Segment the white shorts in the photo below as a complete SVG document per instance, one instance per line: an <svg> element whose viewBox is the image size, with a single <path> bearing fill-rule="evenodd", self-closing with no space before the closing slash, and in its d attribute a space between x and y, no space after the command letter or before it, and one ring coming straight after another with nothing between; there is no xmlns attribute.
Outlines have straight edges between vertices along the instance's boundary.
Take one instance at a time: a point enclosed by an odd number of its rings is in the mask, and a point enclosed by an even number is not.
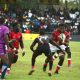
<svg viewBox="0 0 80 80"><path fill-rule="evenodd" d="M55 51L59 50L57 47L49 43L50 48L51 52L57 52ZM64 45L60 45L60 48L63 50L65 50L66 46Z"/></svg>

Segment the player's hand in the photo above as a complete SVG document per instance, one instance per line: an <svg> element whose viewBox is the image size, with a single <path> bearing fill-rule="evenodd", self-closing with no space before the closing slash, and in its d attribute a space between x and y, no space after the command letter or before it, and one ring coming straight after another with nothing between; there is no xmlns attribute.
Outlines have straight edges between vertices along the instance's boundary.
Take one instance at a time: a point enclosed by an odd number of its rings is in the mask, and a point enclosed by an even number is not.
<svg viewBox="0 0 80 80"><path fill-rule="evenodd" d="M18 54L18 50L15 48L13 49L15 54Z"/></svg>
<svg viewBox="0 0 80 80"><path fill-rule="evenodd" d="M23 48L22 53L22 57L25 56L25 50Z"/></svg>
<svg viewBox="0 0 80 80"><path fill-rule="evenodd" d="M22 57L25 56L25 52L22 52Z"/></svg>

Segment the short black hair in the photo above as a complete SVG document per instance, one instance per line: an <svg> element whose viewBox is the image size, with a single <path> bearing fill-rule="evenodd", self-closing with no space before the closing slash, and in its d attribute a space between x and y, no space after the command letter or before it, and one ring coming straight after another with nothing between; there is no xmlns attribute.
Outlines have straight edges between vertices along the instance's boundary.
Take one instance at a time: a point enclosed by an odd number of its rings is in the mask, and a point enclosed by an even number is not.
<svg viewBox="0 0 80 80"><path fill-rule="evenodd" d="M65 27L65 24L62 23L57 26L60 27L62 26Z"/></svg>
<svg viewBox="0 0 80 80"><path fill-rule="evenodd" d="M17 27L18 22L17 24L17 22L13 22L12 24L13 28Z"/></svg>
<svg viewBox="0 0 80 80"><path fill-rule="evenodd" d="M40 30L39 33L40 35L44 35L45 34L45 30Z"/></svg>

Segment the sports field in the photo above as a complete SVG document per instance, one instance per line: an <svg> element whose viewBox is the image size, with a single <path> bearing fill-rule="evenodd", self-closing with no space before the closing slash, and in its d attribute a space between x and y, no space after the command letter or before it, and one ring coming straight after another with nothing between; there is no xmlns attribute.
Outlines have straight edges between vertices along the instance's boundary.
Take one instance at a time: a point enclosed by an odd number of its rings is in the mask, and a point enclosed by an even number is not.
<svg viewBox="0 0 80 80"><path fill-rule="evenodd" d="M58 75L54 75L54 71L56 68L58 62L58 58L54 61L53 70L53 72L52 77L49 77L48 74L48 67L46 72L43 72L43 64L46 57L43 55L39 56L36 61L36 71L32 74L34 75L28 75L28 73L31 69L31 59L32 53L29 47L30 47L30 45L32 41L24 41L25 48L26 52L26 55L23 57L22 58L21 51L20 49L19 52L19 58L17 63L12 66L11 74L7 76L6 75L6 80L80 80L80 42L70 42L71 49L72 53L72 67L70 68L67 67L67 54L66 54L64 63Z"/></svg>

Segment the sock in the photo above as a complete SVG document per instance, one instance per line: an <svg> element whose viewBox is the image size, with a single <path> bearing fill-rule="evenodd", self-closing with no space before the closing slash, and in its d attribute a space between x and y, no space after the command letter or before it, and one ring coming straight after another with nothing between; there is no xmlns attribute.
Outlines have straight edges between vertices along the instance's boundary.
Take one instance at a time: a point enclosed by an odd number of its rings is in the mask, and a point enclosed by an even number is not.
<svg viewBox="0 0 80 80"><path fill-rule="evenodd" d="M61 66L59 65L58 65L55 72L58 72L59 71Z"/></svg>
<svg viewBox="0 0 80 80"><path fill-rule="evenodd" d="M47 62L46 64L45 62L43 66L47 66Z"/></svg>
<svg viewBox="0 0 80 80"><path fill-rule="evenodd" d="M7 68L8 65L7 64L3 64L2 66L2 70L1 79L4 79Z"/></svg>
<svg viewBox="0 0 80 80"><path fill-rule="evenodd" d="M68 67L71 66L71 59L68 59Z"/></svg>
<svg viewBox="0 0 80 80"><path fill-rule="evenodd" d="M35 66L32 66L32 70L36 69L35 68Z"/></svg>
<svg viewBox="0 0 80 80"><path fill-rule="evenodd" d="M11 68L7 68L8 72L10 69Z"/></svg>
<svg viewBox="0 0 80 80"><path fill-rule="evenodd" d="M52 73L52 69L51 71L50 69L48 73Z"/></svg>

